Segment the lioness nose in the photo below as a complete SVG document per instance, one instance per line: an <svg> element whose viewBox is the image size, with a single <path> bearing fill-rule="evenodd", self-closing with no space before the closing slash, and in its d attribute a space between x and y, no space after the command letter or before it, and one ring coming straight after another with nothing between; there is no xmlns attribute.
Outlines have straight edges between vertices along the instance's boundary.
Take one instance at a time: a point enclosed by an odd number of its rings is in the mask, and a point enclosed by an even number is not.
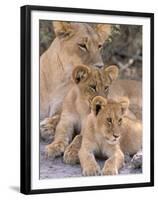
<svg viewBox="0 0 158 200"><path fill-rule="evenodd" d="M117 134L113 134L114 137L117 138L120 136Z"/></svg>
<svg viewBox="0 0 158 200"><path fill-rule="evenodd" d="M96 63L95 66L95 67L100 68L101 68L105 65L101 62L100 63Z"/></svg>

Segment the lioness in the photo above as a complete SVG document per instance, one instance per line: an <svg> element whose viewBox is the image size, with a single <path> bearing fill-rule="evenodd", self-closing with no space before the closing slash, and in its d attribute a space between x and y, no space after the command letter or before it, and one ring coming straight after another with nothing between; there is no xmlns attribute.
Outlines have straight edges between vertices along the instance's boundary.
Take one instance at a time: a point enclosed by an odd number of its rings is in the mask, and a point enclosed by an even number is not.
<svg viewBox="0 0 158 200"><path fill-rule="evenodd" d="M96 175L101 173L100 167L97 163L95 159L95 155L102 155L108 157L108 158L105 162L104 166L102 170L102 174L107 175L113 175L118 174L118 170L122 167L124 160L124 153L135 154L140 150L142 143L142 126L140 121L130 119L125 115L129 105L129 101L128 98L123 98L117 102L112 100L108 100L100 96L98 96L93 99L92 104L92 111L87 117L86 123L82 130L82 144L79 153L79 157L83 175L89 176L92 175Z"/></svg>
<svg viewBox="0 0 158 200"><path fill-rule="evenodd" d="M62 154L65 150L69 143L72 139L74 132L80 133L81 129L84 125L85 120L87 116L90 112L90 104L93 98L97 95L101 95L106 97L108 93L109 87L112 83L118 76L118 68L114 65L104 68L100 69L96 68L92 68L88 66L83 65L79 65L73 70L72 77L74 84L73 86L65 98L63 103L61 117L56 129L54 141L50 144L46 146L47 155L53 158Z"/></svg>
<svg viewBox="0 0 158 200"><path fill-rule="evenodd" d="M42 120L47 117L51 117L60 111L63 100L70 88L71 82L71 75L73 70L76 65L80 64L84 64L98 67L102 67L103 63L100 52L103 44L108 37L111 31L111 25L105 24L97 24L94 29L89 25L85 23L71 23L58 21L54 21L53 24L56 37L46 52L41 56L40 61L40 119Z"/></svg>

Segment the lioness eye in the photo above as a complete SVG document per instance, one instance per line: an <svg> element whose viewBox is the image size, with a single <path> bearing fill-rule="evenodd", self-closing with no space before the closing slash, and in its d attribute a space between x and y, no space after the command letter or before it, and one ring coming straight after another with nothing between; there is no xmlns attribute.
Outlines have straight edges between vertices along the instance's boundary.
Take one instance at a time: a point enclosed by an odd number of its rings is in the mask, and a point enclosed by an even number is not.
<svg viewBox="0 0 158 200"><path fill-rule="evenodd" d="M107 122L111 124L112 122L112 118L107 118Z"/></svg>
<svg viewBox="0 0 158 200"><path fill-rule="evenodd" d="M82 43L78 43L78 45L81 49L85 51L86 50L87 51L88 50L86 44Z"/></svg>
<svg viewBox="0 0 158 200"><path fill-rule="evenodd" d="M94 91L96 91L96 85L90 85L90 88Z"/></svg>
<svg viewBox="0 0 158 200"><path fill-rule="evenodd" d="M109 86L105 86L105 90L106 92L109 88Z"/></svg>
<svg viewBox="0 0 158 200"><path fill-rule="evenodd" d="M102 48L102 44L99 44L98 47L100 50Z"/></svg>
<svg viewBox="0 0 158 200"><path fill-rule="evenodd" d="M121 117L118 121L120 125L122 121L122 118Z"/></svg>

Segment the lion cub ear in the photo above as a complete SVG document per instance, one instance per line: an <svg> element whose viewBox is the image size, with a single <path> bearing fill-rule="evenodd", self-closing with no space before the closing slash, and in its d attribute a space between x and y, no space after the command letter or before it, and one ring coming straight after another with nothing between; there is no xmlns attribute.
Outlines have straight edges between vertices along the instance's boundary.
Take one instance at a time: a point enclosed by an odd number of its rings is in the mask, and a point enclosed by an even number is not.
<svg viewBox="0 0 158 200"><path fill-rule="evenodd" d="M80 66L76 66L72 73L72 77L75 83L78 84L81 82L86 81L89 76L91 72L90 68L88 66L84 65L78 65Z"/></svg>
<svg viewBox="0 0 158 200"><path fill-rule="evenodd" d="M115 80L117 79L119 72L119 70L117 66L116 65L113 65L109 66L104 69L105 75L105 77L106 75L110 84Z"/></svg>
<svg viewBox="0 0 158 200"><path fill-rule="evenodd" d="M112 30L112 26L109 24L100 24L96 25L95 29L98 34L99 35L102 42L102 43L106 42L104 41L107 40L110 35Z"/></svg>
<svg viewBox="0 0 158 200"><path fill-rule="evenodd" d="M107 103L107 99L100 96L95 96L97 97L94 97L91 104L91 108L95 115L97 116L101 109L105 109L104 108Z"/></svg>
<svg viewBox="0 0 158 200"><path fill-rule="evenodd" d="M72 27L71 23L58 21L54 21L53 23L54 31L57 37L62 38L66 38L70 36L71 36L74 31L73 27Z"/></svg>
<svg viewBox="0 0 158 200"><path fill-rule="evenodd" d="M129 106L129 101L128 97L121 97L119 101L119 102L121 105L121 110L123 115L126 114L127 110Z"/></svg>

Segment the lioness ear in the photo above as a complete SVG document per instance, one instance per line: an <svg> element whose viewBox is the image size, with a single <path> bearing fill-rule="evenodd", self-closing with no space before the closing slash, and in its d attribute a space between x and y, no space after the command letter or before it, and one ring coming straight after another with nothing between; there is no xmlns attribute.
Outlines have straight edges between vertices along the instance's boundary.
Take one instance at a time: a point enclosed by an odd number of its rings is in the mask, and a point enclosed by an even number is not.
<svg viewBox="0 0 158 200"><path fill-rule="evenodd" d="M58 21L54 21L53 23L54 31L57 37L61 38L65 38L72 35L73 31L73 29L71 23Z"/></svg>
<svg viewBox="0 0 158 200"><path fill-rule="evenodd" d="M104 71L106 76L108 77L110 85L114 80L118 79L117 78L119 73L119 70L117 66L116 65L112 65L107 67L104 69Z"/></svg>
<svg viewBox="0 0 158 200"><path fill-rule="evenodd" d="M97 96L93 98L91 105L92 110L96 116L97 116L101 109L103 109L107 103L107 99L104 98L100 96Z"/></svg>
<svg viewBox="0 0 158 200"><path fill-rule="evenodd" d="M125 114L129 106L129 101L128 97L124 97L120 98L119 102L121 105L121 111L123 115Z"/></svg>
<svg viewBox="0 0 158 200"><path fill-rule="evenodd" d="M81 81L85 81L88 77L91 72L90 68L88 66L84 65L78 65L80 66L76 66L72 73L72 77L75 83L77 84L81 82Z"/></svg>
<svg viewBox="0 0 158 200"><path fill-rule="evenodd" d="M101 40L104 44L105 40L107 40L111 33L112 27L110 24L98 24L98 26L97 24L95 28L97 32L100 37Z"/></svg>

